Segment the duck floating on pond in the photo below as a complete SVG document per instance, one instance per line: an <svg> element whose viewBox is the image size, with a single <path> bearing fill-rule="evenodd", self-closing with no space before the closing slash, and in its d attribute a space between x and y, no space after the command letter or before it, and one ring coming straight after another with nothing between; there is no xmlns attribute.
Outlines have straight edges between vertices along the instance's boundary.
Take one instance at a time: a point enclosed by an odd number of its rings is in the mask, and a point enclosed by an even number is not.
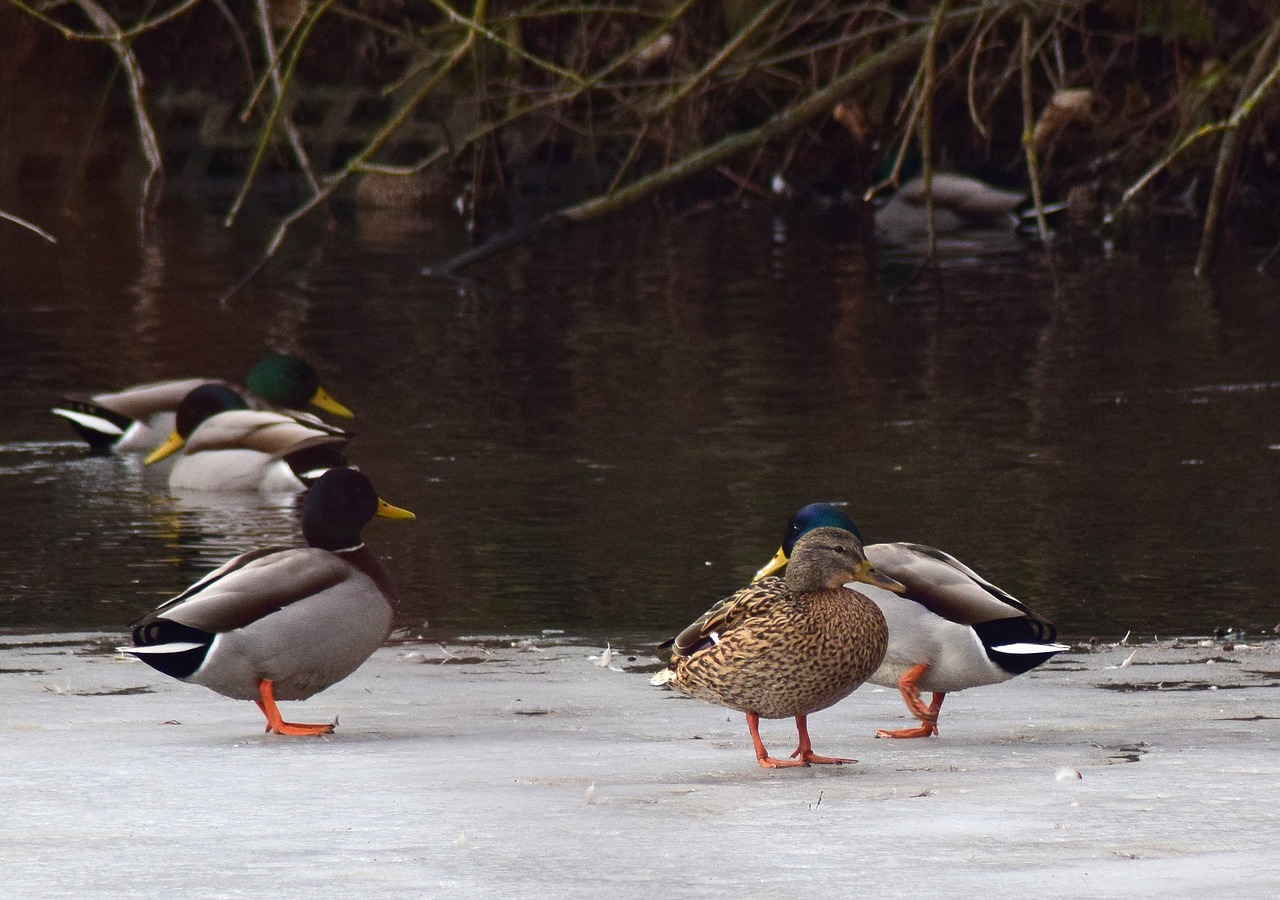
<svg viewBox="0 0 1280 900"><path fill-rule="evenodd" d="M96 452L150 452L162 445L173 429L177 406L195 388L205 384L220 384L234 390L233 385L219 379L188 378L142 384L116 392L89 394L68 394L52 409L53 413L66 419L78 435ZM239 390L250 408L287 412L300 420L320 421L302 411L309 405L344 418L353 418L353 413L321 388L316 370L302 358L287 354L270 354L257 363L246 376L246 391Z"/></svg>
<svg viewBox="0 0 1280 900"><path fill-rule="evenodd" d="M243 397L223 384L209 384L194 388L178 405L174 429L167 441L145 458L148 466L181 451L169 475L170 488L203 491L301 492L329 469L347 465L343 452L351 435L313 418L301 420L285 413L249 409Z"/></svg>

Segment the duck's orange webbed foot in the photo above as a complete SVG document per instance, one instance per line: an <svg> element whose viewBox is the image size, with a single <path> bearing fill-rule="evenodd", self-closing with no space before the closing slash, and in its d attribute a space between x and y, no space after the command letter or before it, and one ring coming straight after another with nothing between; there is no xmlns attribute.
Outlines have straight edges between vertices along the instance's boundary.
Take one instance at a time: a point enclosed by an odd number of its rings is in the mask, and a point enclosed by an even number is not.
<svg viewBox="0 0 1280 900"><path fill-rule="evenodd" d="M938 734L937 722L941 706L945 696L945 692L934 692L929 707L924 705L917 686L917 681L930 667L926 664L919 664L906 671L899 681L899 690L908 709L913 716L919 719L921 724L917 728L897 729L878 729L874 736L878 738L886 738L907 739L928 737Z"/></svg>
<svg viewBox="0 0 1280 900"><path fill-rule="evenodd" d="M795 764L807 765L820 764L839 765L856 763L857 759L819 756L812 751L811 744L807 728L807 716L796 716L796 723L799 739L799 747L790 755Z"/></svg>
<svg viewBox="0 0 1280 900"><path fill-rule="evenodd" d="M759 765L764 768L778 768L801 767L809 765L807 761L796 759L790 759L780 760L766 755L762 757L757 755Z"/></svg>
<svg viewBox="0 0 1280 900"><path fill-rule="evenodd" d="M268 679L263 679L258 684L260 699L255 701L267 719L266 732L282 735L301 736L313 736L333 733L335 724L312 724L292 723L284 721L275 702L273 683Z"/></svg>
<svg viewBox="0 0 1280 900"><path fill-rule="evenodd" d="M929 737L938 734L936 723L923 722L917 728L895 729L878 729L875 734L875 738L884 738L905 739Z"/></svg>
<svg viewBox="0 0 1280 900"><path fill-rule="evenodd" d="M815 754L811 751L804 753L798 748L792 755L793 759L798 757L797 763L805 765L818 764L829 764L833 765L852 764L859 762L858 760L850 758L823 757Z"/></svg>
<svg viewBox="0 0 1280 900"><path fill-rule="evenodd" d="M764 746L760 737L758 728L759 720L759 715L753 712L746 713L748 726L759 765L764 768L784 768L805 766L809 763L802 760L781 760L771 757Z"/></svg>

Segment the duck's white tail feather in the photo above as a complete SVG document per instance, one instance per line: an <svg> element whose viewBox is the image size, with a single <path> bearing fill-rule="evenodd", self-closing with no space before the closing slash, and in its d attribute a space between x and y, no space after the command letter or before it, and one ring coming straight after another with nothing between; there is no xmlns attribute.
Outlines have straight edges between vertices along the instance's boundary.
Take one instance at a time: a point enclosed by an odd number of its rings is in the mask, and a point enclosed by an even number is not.
<svg viewBox="0 0 1280 900"><path fill-rule="evenodd" d="M51 413L66 418L88 429L105 435L118 436L124 434L124 430L114 423L105 418L78 411L61 408L52 408Z"/></svg>
<svg viewBox="0 0 1280 900"><path fill-rule="evenodd" d="M1061 652L1069 650L1070 646L1054 643L1029 643L1020 642L992 646L990 650L1008 654L1043 654L1053 652Z"/></svg>
<svg viewBox="0 0 1280 900"><path fill-rule="evenodd" d="M194 642L174 642L147 646L140 646L118 647L117 651L137 656L149 654L163 654L180 653L198 649L206 645Z"/></svg>

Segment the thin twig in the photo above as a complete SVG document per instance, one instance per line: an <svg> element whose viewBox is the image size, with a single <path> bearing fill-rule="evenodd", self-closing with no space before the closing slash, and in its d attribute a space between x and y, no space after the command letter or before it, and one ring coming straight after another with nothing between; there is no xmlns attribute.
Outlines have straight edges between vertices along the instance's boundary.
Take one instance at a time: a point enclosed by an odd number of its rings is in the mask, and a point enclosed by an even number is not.
<svg viewBox="0 0 1280 900"><path fill-rule="evenodd" d="M297 18L291 23L282 40L278 42L272 37L272 42L276 49L267 59L267 64L261 76L257 78L252 89L239 114L239 120L243 123L249 122L253 111L269 84L279 80L279 73L283 51L292 46L293 40L299 29L307 20L307 8L303 5Z"/></svg>
<svg viewBox="0 0 1280 900"><path fill-rule="evenodd" d="M987 21L975 37L975 45L970 55L968 76L966 80L966 98L971 122L985 142L990 140L990 135L977 109L976 97L977 67L983 44L988 33L995 28L999 21L999 13Z"/></svg>
<svg viewBox="0 0 1280 900"><path fill-rule="evenodd" d="M238 48L241 54L241 58L245 68L247 84L252 85L256 79L253 70L252 55L240 24L226 4L226 0L212 0L213 5L230 27Z"/></svg>
<svg viewBox="0 0 1280 900"><path fill-rule="evenodd" d="M867 188L863 195L863 202L871 202L880 192L889 188L897 189L900 185L901 174L910 146L912 138L916 132L916 126L922 107L919 97L919 92L924 80L924 72L922 66L917 72L911 88L908 92L908 97L916 96L915 102L911 103L908 121L903 130L892 168L887 176L879 182Z"/></svg>
<svg viewBox="0 0 1280 900"><path fill-rule="evenodd" d="M1221 221L1228 198L1231 173L1238 156L1246 119L1241 117L1239 126L1228 129L1221 141L1195 265L1194 274L1198 276L1205 274L1212 265L1217 253L1221 229ZM1277 20L1254 59L1250 69L1241 85L1236 103L1238 108L1248 101L1247 94L1264 76L1268 62L1274 59L1280 42L1280 20Z"/></svg>
<svg viewBox="0 0 1280 900"><path fill-rule="evenodd" d="M661 115L684 99L720 68L768 21L787 0L774 0L767 4L749 21L694 75L686 79L665 99L653 111L653 116Z"/></svg>
<svg viewBox="0 0 1280 900"><path fill-rule="evenodd" d="M53 244L58 244L57 240L53 235L29 221L14 214L0 210L0 218L14 223L33 232Z"/></svg>
<svg viewBox="0 0 1280 900"><path fill-rule="evenodd" d="M1021 94L1023 119L1022 140L1038 232L1042 246L1049 249L1051 238L1045 217L1038 158L1034 142L1034 112L1031 73L1031 13L1024 12L1022 19L1021 52Z"/></svg>
<svg viewBox="0 0 1280 900"><path fill-rule="evenodd" d="M439 10L452 22L462 26L474 36L479 36L537 67L554 74L580 87L583 82L582 77L577 73L559 66L535 55L505 39L490 29L483 26L475 17L469 18L460 14L444 0L427 0Z"/></svg>
<svg viewBox="0 0 1280 900"><path fill-rule="evenodd" d="M425 267L423 273L435 276L450 275L501 250L543 233L551 227L567 222L580 223L612 212L694 174L704 171L741 152L796 130L815 118L828 113L835 102L873 75L915 57L922 49L933 30L930 25L908 33L889 46L867 55L822 88L814 91L754 129L730 134L689 154L675 163L639 179L607 195L596 196L543 217L531 225L460 254L438 265ZM977 13L974 8L951 13L945 23L948 30L972 20Z"/></svg>
<svg viewBox="0 0 1280 900"><path fill-rule="evenodd" d="M103 38L110 44L125 74L129 88L130 100L140 143L149 168L143 180L139 211L139 234L145 238L147 213L152 188L157 178L164 170L159 144L146 107L144 92L145 79L128 39L113 18L94 0L75 0L76 4L99 29Z"/></svg>
<svg viewBox="0 0 1280 900"><path fill-rule="evenodd" d="M922 175L928 245L928 260L936 266L938 238L933 191L933 172L934 143L933 139L934 109L934 99L937 86L936 60L938 38L948 5L946 0L937 5L923 55L923 84L921 93L920 138L922 161Z"/></svg>
<svg viewBox="0 0 1280 900"><path fill-rule="evenodd" d="M109 35L103 32L85 32L74 29L49 16L42 10L38 10L21 0L6 0L11 4L22 11L57 30L65 39L88 42L103 42L112 43L118 40L129 41L184 14L204 0L185 0L173 8L151 19L146 20L127 29L116 29L115 33ZM89 15L88 11L78 0L74 1ZM51 4L48 8L53 8L58 4Z"/></svg>
<svg viewBox="0 0 1280 900"><path fill-rule="evenodd" d="M265 57L269 62L268 71L274 97L277 103L284 103L284 87L276 61L276 49L266 0L255 0L259 27ZM317 193L321 189L310 160L297 129L291 118L282 114L281 124L290 147L312 193Z"/></svg>
<svg viewBox="0 0 1280 900"><path fill-rule="evenodd" d="M408 118L421 101L432 92L471 51L475 44L478 30L468 29L464 38L442 67L410 96L359 152L352 156L338 172L328 177L319 191L285 217L278 225L265 251L250 269L220 300L224 304L250 281L274 255L292 226L322 204L345 182L346 178L368 164L370 159ZM473 16L474 21L483 21L488 0L476 0Z"/></svg>
<svg viewBox="0 0 1280 900"><path fill-rule="evenodd" d="M322 0L307 11L282 75L273 75L271 79L276 95L266 121L260 131L258 142L240 190L232 203L224 220L224 226L231 227L245 201L270 144L276 124L282 118L287 89L310 31L335 0ZM313 196L319 195L318 190Z"/></svg>
<svg viewBox="0 0 1280 900"><path fill-rule="evenodd" d="M1278 62L1244 102L1238 105L1229 118L1203 125L1181 140L1175 148L1154 164L1133 184L1123 194L1120 201L1103 218L1103 226L1110 225L1129 205L1137 194L1186 150L1202 139L1218 132L1236 128L1253 110L1256 105L1265 95L1280 76L1280 62Z"/></svg>

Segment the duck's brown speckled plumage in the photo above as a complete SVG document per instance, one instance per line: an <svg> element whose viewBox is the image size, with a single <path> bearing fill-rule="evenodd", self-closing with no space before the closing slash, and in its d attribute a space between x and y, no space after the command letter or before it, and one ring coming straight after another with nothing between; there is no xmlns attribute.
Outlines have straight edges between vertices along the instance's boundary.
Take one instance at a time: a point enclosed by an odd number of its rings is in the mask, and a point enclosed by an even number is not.
<svg viewBox="0 0 1280 900"><path fill-rule="evenodd" d="M889 645L884 660L868 682L898 689L910 713L921 721L918 727L877 730L876 737L921 738L937 734L939 713L946 693L1001 682L1033 669L1069 647L1056 643L1053 624L949 554L924 545L912 543L864 544L864 553L880 572L899 582L905 591L892 593L868 589L868 598L880 607L889 626ZM782 544L772 560L757 573L758 579L786 566L791 545L812 528L835 527L858 533L857 527L846 514L832 504L814 503L801 508L787 523ZM921 698L922 689L932 692L932 701L926 705Z"/></svg>
<svg viewBox="0 0 1280 900"><path fill-rule="evenodd" d="M860 593L844 587L799 593L788 590L784 579L774 577L745 588L717 604L714 616L705 616L698 623L703 634L717 633L719 644L704 637L703 648L687 656L677 654L672 657L673 685L688 695L744 712L756 712L761 718L786 718L813 713L831 706L856 689L881 664L887 645L887 630L880 610Z"/></svg>
<svg viewBox="0 0 1280 900"><path fill-rule="evenodd" d="M880 665L887 647L887 627L880 609L857 591L842 585L857 579L893 589L901 586L881 576L868 564L856 536L842 529L817 528L796 545L796 550L786 579L769 578L742 589L714 606L673 640L669 668L654 678L655 683L668 683L682 693L747 713L753 739L757 738L754 719L796 717L802 745L796 754L803 763L831 761L811 754L803 717L837 703L861 685ZM766 767L783 764L769 758L757 742L757 756Z"/></svg>

